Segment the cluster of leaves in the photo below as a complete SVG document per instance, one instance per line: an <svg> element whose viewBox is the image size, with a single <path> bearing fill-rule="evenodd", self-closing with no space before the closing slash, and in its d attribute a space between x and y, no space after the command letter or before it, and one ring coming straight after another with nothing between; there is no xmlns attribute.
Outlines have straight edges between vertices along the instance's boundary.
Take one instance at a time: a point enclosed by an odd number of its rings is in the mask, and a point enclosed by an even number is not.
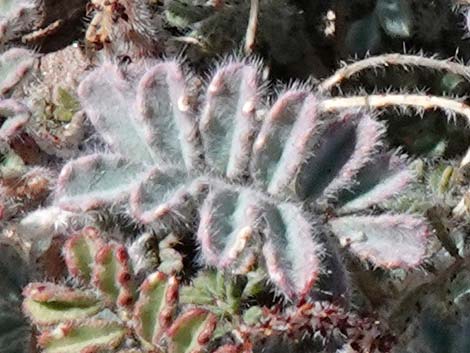
<svg viewBox="0 0 470 353"><path fill-rule="evenodd" d="M117 203L128 204L128 210L139 222L155 227L192 227L195 214L198 223L197 238L206 264L242 273L258 262L263 263L271 280L288 298L298 298L309 293L321 271L321 245L316 237L326 221L341 243L358 256L379 266L410 268L418 266L426 256L426 239L431 231L421 216L395 214L369 215L360 213L404 190L414 177L405 157L381 148L381 136L385 127L366 113L346 112L328 120L322 118L321 101L305 87L295 86L284 91L268 109L262 123L257 122L261 106L266 106L262 99L262 86L258 74L259 70L254 64L233 62L219 68L210 81L199 111L193 110L182 70L172 61L157 64L135 79L143 64L132 65L124 69L106 64L94 71L82 82L79 92L82 105L99 133L110 146L114 154L95 154L72 161L64 167L59 177L55 204L69 211L86 211ZM324 218L323 211L334 206L333 214Z"/></svg>
<svg viewBox="0 0 470 353"><path fill-rule="evenodd" d="M41 330L38 343L44 352L81 352L92 349L97 350L108 350L115 349L121 352L151 352L164 346L168 346L168 352L180 353L187 352L197 352L208 343L215 328L216 320L214 315L203 309L190 309L176 316L179 283L175 276L169 276L159 272L151 273L138 288L134 282L128 254L125 247L115 242L105 242L96 229L86 228L79 233L69 237L64 246L64 256L70 277L69 282L74 283L78 288L44 282L34 282L25 287L23 309L32 322Z"/></svg>
<svg viewBox="0 0 470 353"><path fill-rule="evenodd" d="M81 33L80 22L86 9L90 19L85 39L88 58L75 45L42 57L25 49L12 49L0 54L0 220L5 292L1 307L14 307L0 318L0 350L7 352L29 349L31 333L20 311L19 289L29 280L40 279L25 288L24 311L39 330L38 345L46 352L116 351L129 353L163 351L177 352L212 351L223 353L295 350L353 352L388 352L396 343L402 351L431 351L467 326L465 265L468 254L466 219L470 213L466 168L470 155L460 163L441 159L461 153L468 142L461 125L451 126L442 115L470 117L470 107L447 95L466 93L470 75L467 66L420 56L395 54L373 57L348 65L315 87L305 84L291 84L273 93L266 78L270 71L251 61L230 60L216 67L205 86L200 77L187 72L177 61L157 61L155 57L184 47L192 67L205 69L203 58L216 56L242 47L263 55L274 77L324 76L326 67L349 54L395 50L425 43L428 50L447 55L460 46L462 58L468 55L459 26L469 15L459 17L450 5L468 6L468 1L353 0L349 2L286 0L186 1L100 0L55 1L0 1L0 49L23 42L46 51L62 48ZM100 225L100 229L129 230L134 241L128 248L104 238L90 227L67 239L64 251L70 276L63 285L45 281L34 264L37 255L55 246L51 238L88 224ZM391 106L420 112L438 108L431 118L393 120L398 114L390 112L380 121L374 110ZM426 159L414 162L388 145L389 140ZM391 84L401 92L357 95L359 86L372 93ZM438 96L405 93L424 83ZM453 332L434 344L432 330L445 331ZM363 317L347 307L373 310L377 315ZM463 338L449 345L453 351L466 350ZM388 326L405 333L398 341L387 333ZM440 277L446 272L457 274L448 282ZM387 77L377 75L375 68L386 68ZM10 237L19 237L21 245L11 246ZM171 233L164 241L158 236ZM445 39L446 46L434 44Z"/></svg>
<svg viewBox="0 0 470 353"><path fill-rule="evenodd" d="M138 288L126 248L118 243L111 241L106 242L96 229L88 227L69 237L64 245L63 252L69 275L66 285L49 282L32 282L24 288L23 310L39 331L38 344L46 353L97 351L195 353L209 347L216 348L218 339L232 340L218 348L218 352L250 352L272 336L303 338L307 333L326 342L344 341L349 345L362 347L371 351L388 352L393 338L382 334L375 320L355 316L334 305L321 302L302 304L280 311L279 307L270 309L253 306L242 312L242 303L247 303L247 299L263 291L261 284L263 277L259 271L252 272L248 277L235 279L213 271L207 271L199 274L191 285L180 288L178 277L158 272L150 273Z"/></svg>

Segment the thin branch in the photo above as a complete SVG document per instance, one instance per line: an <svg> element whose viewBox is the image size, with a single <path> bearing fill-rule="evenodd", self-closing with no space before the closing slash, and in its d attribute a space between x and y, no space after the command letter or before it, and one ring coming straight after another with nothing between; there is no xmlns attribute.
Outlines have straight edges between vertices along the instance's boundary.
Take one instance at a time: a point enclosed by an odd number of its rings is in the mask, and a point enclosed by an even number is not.
<svg viewBox="0 0 470 353"><path fill-rule="evenodd" d="M451 115L457 114L465 116L470 126L470 106L464 103L443 97L423 95L413 94L383 94L381 95L374 95L347 97L338 97L326 99L320 102L319 109L324 112L329 112L352 108L364 108L381 109L395 106L399 108L413 108L419 111L433 110L440 109Z"/></svg>
<svg viewBox="0 0 470 353"><path fill-rule="evenodd" d="M393 65L408 67L421 67L433 70L447 71L461 76L470 81L470 68L461 64L447 60L438 60L433 58L429 58L417 55L410 55L398 54L387 54L364 59L345 66L337 71L330 77L324 80L317 88L322 92L327 92L342 82L359 73L364 70L372 68L385 67Z"/></svg>
<svg viewBox="0 0 470 353"><path fill-rule="evenodd" d="M59 19L43 28L42 28L31 33L27 34L22 37L22 43L27 43L36 42L45 38L50 35L57 33L62 26L63 26L64 22L63 20Z"/></svg>
<svg viewBox="0 0 470 353"><path fill-rule="evenodd" d="M176 37L171 37L170 39L175 41L178 42L186 43L192 45L198 46L200 47L204 47L204 43L203 43L199 40L193 37L187 36L180 36L178 37L174 36Z"/></svg>
<svg viewBox="0 0 470 353"><path fill-rule="evenodd" d="M259 0L251 0L251 4L248 24L246 34L244 50L245 54L248 55L252 54L255 47L256 40L256 36L258 24L259 8Z"/></svg>

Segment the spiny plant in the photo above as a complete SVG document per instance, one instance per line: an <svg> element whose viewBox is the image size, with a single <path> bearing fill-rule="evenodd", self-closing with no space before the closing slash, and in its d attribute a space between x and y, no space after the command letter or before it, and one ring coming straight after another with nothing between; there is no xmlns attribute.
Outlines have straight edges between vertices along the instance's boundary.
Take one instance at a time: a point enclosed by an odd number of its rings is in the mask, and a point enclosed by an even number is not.
<svg viewBox="0 0 470 353"><path fill-rule="evenodd" d="M388 127L388 137L399 141L394 142L407 145L407 150L427 158L415 164L417 173L414 182L396 199L391 199L382 206L392 212L410 212L425 213L430 218L437 236L451 254L457 254L456 246L460 253L466 245L465 231L461 221L469 214L466 204L468 184L467 177L468 151L459 166L457 162L449 163L444 159L449 153L454 153L457 145L461 154L467 146L468 138L457 137L451 129L465 131L470 117L470 111L464 101L459 99L407 93L396 94L389 91L381 96L388 101L394 101L402 114L408 113L408 107L416 106L419 112L429 111L434 103L437 110L432 117L428 112L421 121L413 119L415 123L403 122L404 117L391 117L392 121ZM437 77L437 82L442 81L451 76L451 81L459 82L463 88L468 83L469 71L468 67L454 60L440 60L419 55L407 55L394 53L370 57L345 65L329 78L318 84L323 92L345 95L364 74L391 68L401 69L405 72L413 71L420 72L424 71L431 77ZM352 103L357 98L337 97L345 105ZM367 97L368 102L381 101L380 96L374 94ZM375 107L380 107L380 104L370 103ZM455 124L457 117L463 119ZM433 257L429 262L436 263ZM446 123L450 128L446 129ZM448 150L453 148L454 152ZM449 89L447 94L451 94Z"/></svg>
<svg viewBox="0 0 470 353"><path fill-rule="evenodd" d="M387 268L414 268L421 263L426 254L426 239L431 231L423 217L409 214L370 214L371 207L386 200L405 188L414 177L406 157L382 149L383 124L364 111L345 111L336 116L328 115L329 103L304 85L292 85L271 104L264 100L263 91L267 84L260 79L260 69L256 64L233 61L219 67L209 82L198 107L193 107L194 95L190 94L183 71L176 62L168 61L149 66L141 63L122 68L108 63L94 70L80 85L79 93L81 104L96 129L114 153L96 153L70 162L64 167L58 180L55 204L69 211L85 211L116 203L127 204L129 212L140 222L156 228L163 226L191 228L197 220L197 238L204 262L208 265L243 273L259 262L263 264L271 281L289 298L297 299L308 295L322 270L321 259L324 248L316 236L328 225L341 244L363 259Z"/></svg>
<svg viewBox="0 0 470 353"><path fill-rule="evenodd" d="M278 307L269 309L263 308L259 314L259 320L253 323L241 325L239 329L240 336L244 338L243 347L229 344L220 348L218 353L262 351L268 341L267 336L285 338L276 342L280 346L279 350L271 346L271 351L284 351L305 338L305 336L312 335L314 339L319 340L324 346L334 341L340 348L336 352L390 352L395 343L395 338L384 331L383 325L378 321L371 318L365 318L334 305L329 302L314 302L288 307L283 310ZM286 343L285 337L289 338Z"/></svg>

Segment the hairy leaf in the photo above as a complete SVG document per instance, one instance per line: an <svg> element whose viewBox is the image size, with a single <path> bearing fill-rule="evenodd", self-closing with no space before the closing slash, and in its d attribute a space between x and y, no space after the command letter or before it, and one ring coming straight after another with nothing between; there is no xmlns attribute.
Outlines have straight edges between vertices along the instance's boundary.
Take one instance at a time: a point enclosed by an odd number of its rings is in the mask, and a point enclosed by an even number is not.
<svg viewBox="0 0 470 353"><path fill-rule="evenodd" d="M72 211L82 210L84 211L97 208L104 205L121 202L127 198L132 186L142 175L141 166L127 162L126 160L116 155L94 154L74 160L64 166L58 179L58 184L55 202L64 209Z"/></svg>
<svg viewBox="0 0 470 353"><path fill-rule="evenodd" d="M382 215L378 216L348 216L333 219L329 221L333 231L340 241L343 246L348 246L351 251L363 259L367 260L378 266L389 268L413 268L421 264L426 255L427 238L431 233L431 229L427 223L423 218L410 215Z"/></svg>

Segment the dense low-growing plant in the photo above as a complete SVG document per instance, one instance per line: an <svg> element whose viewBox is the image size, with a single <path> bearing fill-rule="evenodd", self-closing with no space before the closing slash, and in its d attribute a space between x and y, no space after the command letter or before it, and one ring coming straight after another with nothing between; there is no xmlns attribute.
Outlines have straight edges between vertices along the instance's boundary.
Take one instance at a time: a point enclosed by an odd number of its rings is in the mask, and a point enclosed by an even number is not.
<svg viewBox="0 0 470 353"><path fill-rule="evenodd" d="M456 60L397 53L403 47L424 48L441 56L469 56L464 37L467 1L354 0L350 2L281 0L192 1L60 0L0 1L0 255L1 287L0 352L219 352L432 352L439 350L465 351L468 342L459 336L467 328L468 256L468 160L470 108L463 97L470 88L468 67ZM340 59L369 51L379 54L344 65L324 80ZM303 84L291 79L315 76ZM239 48L245 54L229 55ZM253 52L264 59L254 61ZM291 83L276 83L278 77Z"/></svg>

